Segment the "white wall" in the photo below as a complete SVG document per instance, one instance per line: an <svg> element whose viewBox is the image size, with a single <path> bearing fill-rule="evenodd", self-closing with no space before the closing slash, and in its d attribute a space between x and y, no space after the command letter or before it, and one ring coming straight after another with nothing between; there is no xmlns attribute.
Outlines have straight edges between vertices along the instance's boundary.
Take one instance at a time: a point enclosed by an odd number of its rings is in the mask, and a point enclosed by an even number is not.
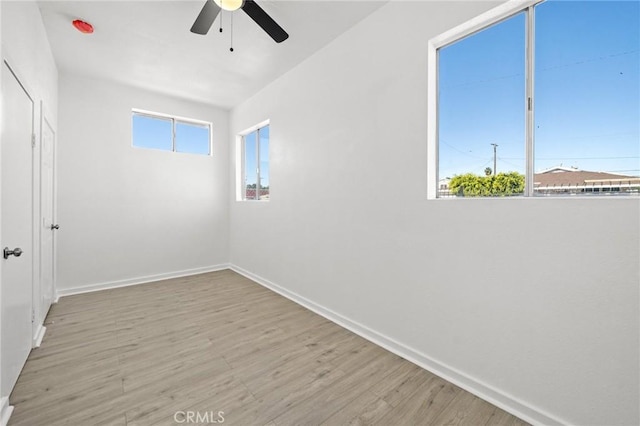
<svg viewBox="0 0 640 426"><path fill-rule="evenodd" d="M36 142L32 158L34 172L33 177L34 235L33 233L34 291L33 295L35 316L34 335L44 320L47 312L41 312L41 299L39 278L40 272L40 252L39 248L40 234L39 218L40 206L40 147L41 127L43 116L48 120L55 130L57 125L58 103L58 73L38 7L35 2L26 1L22 2L1 2L2 14L2 58L7 61L34 102L34 131Z"/></svg>
<svg viewBox="0 0 640 426"><path fill-rule="evenodd" d="M216 269L228 262L228 116L228 112L213 107L180 100L104 81L65 74L60 77L60 109L58 159L58 220L60 227L58 246L58 292L63 294ZM131 143L131 108L136 108L213 122L213 157L136 148Z"/></svg>
<svg viewBox="0 0 640 426"><path fill-rule="evenodd" d="M491 7L488 2L391 2L293 70L232 111L230 129L234 134L269 117L271 121L271 202L263 203L230 202L230 263L316 308L529 420L544 423L629 425L639 423L639 281L640 204L637 199L520 199L426 200L426 98L427 40Z"/></svg>
<svg viewBox="0 0 640 426"><path fill-rule="evenodd" d="M36 1L2 1L0 4L3 10L2 19L2 33L3 55L19 75L18 76L31 92L38 110L40 99L44 102L45 110L51 123L55 125L57 121L58 89L58 73L57 69L38 7ZM38 136L40 120L36 120L37 124ZM40 117L38 112L36 118Z"/></svg>
<svg viewBox="0 0 640 426"><path fill-rule="evenodd" d="M34 172L33 178L34 216L33 254L34 268L33 275L34 279L33 296L35 313L34 336L38 331L47 312L40 311L39 258L39 228L38 223L39 207L40 175L39 171L40 143L42 116L44 115L55 129L57 125L58 89L57 82L58 74L37 4L29 1L15 2L1 1L0 6L0 25L1 57L8 62L34 101L34 132L36 136L36 144L32 157ZM10 413L6 395L0 395L0 423L6 422ZM31 167L28 163L23 167ZM4 206L0 205L0 213ZM2 66L2 72L6 69Z"/></svg>

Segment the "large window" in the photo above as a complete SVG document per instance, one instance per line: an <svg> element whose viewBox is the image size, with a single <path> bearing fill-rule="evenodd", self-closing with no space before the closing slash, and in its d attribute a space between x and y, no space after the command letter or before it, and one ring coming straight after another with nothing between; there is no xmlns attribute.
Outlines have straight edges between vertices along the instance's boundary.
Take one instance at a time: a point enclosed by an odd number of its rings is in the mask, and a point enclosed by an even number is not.
<svg viewBox="0 0 640 426"><path fill-rule="evenodd" d="M135 147L156 149L176 152L207 155L211 154L211 124L196 120L174 117L162 114L133 110L132 115L132 143Z"/></svg>
<svg viewBox="0 0 640 426"><path fill-rule="evenodd" d="M636 1L604 1L531 0L524 2L509 2L477 19L430 41L429 106L430 197L591 195L638 195L640 191L640 139L638 121L640 114L640 75L639 71L640 21L640 3Z"/></svg>
<svg viewBox="0 0 640 426"><path fill-rule="evenodd" d="M240 170L241 168L241 198L244 200L260 200L264 201L269 200L270 196L269 177L269 124L264 124L246 133L241 136L241 145L240 149L241 159Z"/></svg>

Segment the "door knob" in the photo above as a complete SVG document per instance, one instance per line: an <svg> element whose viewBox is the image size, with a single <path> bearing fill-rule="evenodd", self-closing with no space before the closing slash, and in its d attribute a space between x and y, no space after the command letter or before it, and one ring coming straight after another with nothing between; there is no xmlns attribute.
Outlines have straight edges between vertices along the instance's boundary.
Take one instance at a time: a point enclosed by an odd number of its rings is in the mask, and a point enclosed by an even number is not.
<svg viewBox="0 0 640 426"><path fill-rule="evenodd" d="M51 230L57 230L61 227L57 224L53 225L53 224L50 226Z"/></svg>
<svg viewBox="0 0 640 426"><path fill-rule="evenodd" d="M5 247L3 251L3 255L4 259L7 259L12 255L16 257L20 257L23 252L22 253L22 249L18 248L16 248L13 250L11 250L7 247Z"/></svg>

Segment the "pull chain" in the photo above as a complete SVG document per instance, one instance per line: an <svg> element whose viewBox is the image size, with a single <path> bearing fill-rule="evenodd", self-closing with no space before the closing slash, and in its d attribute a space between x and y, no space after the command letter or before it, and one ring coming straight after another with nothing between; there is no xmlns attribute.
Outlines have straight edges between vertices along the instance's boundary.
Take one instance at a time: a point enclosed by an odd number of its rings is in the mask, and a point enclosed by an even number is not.
<svg viewBox="0 0 640 426"><path fill-rule="evenodd" d="M220 27L219 28L219 32L222 33L223 31L222 22L222 18L224 14L222 9L221 11L220 9L220 16L219 23ZM224 0L220 0L220 6L222 6Z"/></svg>
<svg viewBox="0 0 640 426"><path fill-rule="evenodd" d="M230 52L232 52L234 51L233 46L233 12L231 13L230 22Z"/></svg>

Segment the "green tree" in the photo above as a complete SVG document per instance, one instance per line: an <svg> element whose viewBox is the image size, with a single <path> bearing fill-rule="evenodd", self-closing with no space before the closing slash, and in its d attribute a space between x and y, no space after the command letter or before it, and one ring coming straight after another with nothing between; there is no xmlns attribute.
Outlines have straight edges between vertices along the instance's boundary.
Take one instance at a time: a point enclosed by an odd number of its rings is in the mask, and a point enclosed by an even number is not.
<svg viewBox="0 0 640 426"><path fill-rule="evenodd" d="M502 196L524 194L525 180L524 175L514 172L509 172L507 173L500 173L497 175L492 183L492 194Z"/></svg>
<svg viewBox="0 0 640 426"><path fill-rule="evenodd" d="M494 176L492 175L480 176L470 173L454 176L449 183L449 188L452 193L460 196L471 197L504 196L518 195L524 193L524 176L516 172L509 172L507 173L500 173Z"/></svg>

